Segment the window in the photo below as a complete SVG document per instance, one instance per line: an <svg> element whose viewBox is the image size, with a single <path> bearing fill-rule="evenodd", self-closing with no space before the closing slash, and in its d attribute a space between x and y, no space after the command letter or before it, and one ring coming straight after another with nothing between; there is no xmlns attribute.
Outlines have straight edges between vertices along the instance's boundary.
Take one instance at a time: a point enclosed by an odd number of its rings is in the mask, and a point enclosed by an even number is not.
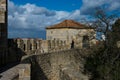
<svg viewBox="0 0 120 80"><path fill-rule="evenodd" d="M51 35L53 32L54 31L51 31Z"/></svg>
<svg viewBox="0 0 120 80"><path fill-rule="evenodd" d="M89 48L89 36L85 35L84 37L83 35L83 41L82 39L83 47L84 48Z"/></svg>

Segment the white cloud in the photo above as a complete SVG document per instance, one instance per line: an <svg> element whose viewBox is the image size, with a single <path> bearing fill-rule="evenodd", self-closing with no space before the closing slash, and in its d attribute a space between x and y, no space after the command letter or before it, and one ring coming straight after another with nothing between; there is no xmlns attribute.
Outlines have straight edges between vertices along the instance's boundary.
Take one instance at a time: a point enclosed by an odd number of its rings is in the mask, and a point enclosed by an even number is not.
<svg viewBox="0 0 120 80"><path fill-rule="evenodd" d="M69 15L68 19L79 20L82 18L82 15L80 15L80 10L76 10L74 11Z"/></svg>
<svg viewBox="0 0 120 80"><path fill-rule="evenodd" d="M26 3L28 4L20 6L20 8L26 9L25 10L24 14L28 14L39 15L43 14L47 16L50 16L55 15L55 11L52 11L51 9L51 11L47 9L44 7L39 7L34 4Z"/></svg>
<svg viewBox="0 0 120 80"><path fill-rule="evenodd" d="M96 7L105 6L105 7L107 11L118 10L120 9L120 5L118 4L120 4L120 0L108 0L110 1L106 0L81 0L83 1L83 5L80 9L81 13L84 14L90 14L94 12L94 10Z"/></svg>
<svg viewBox="0 0 120 80"><path fill-rule="evenodd" d="M8 23L9 33L9 37L14 37L14 35L17 32L19 33L18 37L20 37L20 35L22 35L26 34L25 36L27 37L27 35L32 35L35 33L30 33L30 31L34 31L43 30L45 29L45 27L55 24L63 20L68 19L72 19L77 21L81 21L81 19L85 19L88 18L88 15L85 15L90 13L93 12L93 8L106 4L109 6L108 10L111 10L120 9L120 2L119 0L113 1L115 0L108 0L110 1L104 0L83 0L83 4L81 8L79 9L73 10L72 12L62 11L50 10L44 7L41 7L34 4L27 3L24 5L16 5L11 1L13 0L8 0ZM21 33L21 31L24 31L24 33ZM29 34L27 34L27 31L28 31ZM26 32L24 30L25 28ZM14 31L15 30L17 31Z"/></svg>
<svg viewBox="0 0 120 80"><path fill-rule="evenodd" d="M56 13L55 18L58 20L62 20L60 19L67 18L70 14L71 13L64 11L56 11Z"/></svg>
<svg viewBox="0 0 120 80"><path fill-rule="evenodd" d="M23 37L21 36L26 35L27 32L28 31L29 34L28 36L32 34L33 33L29 33L30 31L27 30L35 30L34 31L34 32L40 30L44 30L45 28L46 27L52 25L61 21L68 18L71 13L66 11L62 11L50 10L44 7L40 7L35 5L36 4L32 4L28 3L24 5L19 5L19 6L14 4L11 0L8 0L8 25L9 37L14 37L13 35L15 34L16 35L18 34L18 37ZM16 31L14 31L15 29ZM26 29L26 33L25 31ZM22 34L21 32L22 30ZM19 32L17 33L15 32Z"/></svg>
<svg viewBox="0 0 120 80"><path fill-rule="evenodd" d="M116 10L116 9L120 10L120 0L119 2L115 2L110 5L109 9L112 10Z"/></svg>
<svg viewBox="0 0 120 80"><path fill-rule="evenodd" d="M34 28L42 30L43 29L47 26L52 25L61 21L65 19L73 19L78 18L79 15L80 17L80 11L78 10L76 10L72 12L63 11L49 10L47 8L43 7L35 6L37 5L28 3L24 5L20 5L20 6L14 4L12 1L8 0L8 11L9 9L8 14L9 12L8 17L8 23L9 29L12 28L20 29L21 28L29 29Z"/></svg>

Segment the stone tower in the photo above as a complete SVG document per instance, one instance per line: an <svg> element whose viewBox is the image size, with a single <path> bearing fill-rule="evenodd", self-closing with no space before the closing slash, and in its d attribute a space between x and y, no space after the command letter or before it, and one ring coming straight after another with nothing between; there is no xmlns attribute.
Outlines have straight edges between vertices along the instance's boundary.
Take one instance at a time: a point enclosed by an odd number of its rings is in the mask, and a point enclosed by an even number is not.
<svg viewBox="0 0 120 80"><path fill-rule="evenodd" d="M0 66L5 64L7 61L7 12L6 7L7 9L6 5L7 7L6 2L8 1L4 0L0 0Z"/></svg>
<svg viewBox="0 0 120 80"><path fill-rule="evenodd" d="M69 47L70 47L72 42L74 41L75 46L80 48L89 46L91 42L90 39L94 37L95 40L95 36L94 35L96 34L94 28L90 27L75 21L71 20L65 20L60 23L56 24L52 26L47 27L46 30L47 31L46 35L46 39L49 40L61 40L66 42Z"/></svg>

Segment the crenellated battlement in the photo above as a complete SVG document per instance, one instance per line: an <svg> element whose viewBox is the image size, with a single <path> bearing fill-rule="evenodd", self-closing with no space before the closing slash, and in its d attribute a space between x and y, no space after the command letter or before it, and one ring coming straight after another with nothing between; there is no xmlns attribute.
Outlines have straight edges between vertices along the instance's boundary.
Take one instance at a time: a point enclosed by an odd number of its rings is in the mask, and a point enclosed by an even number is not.
<svg viewBox="0 0 120 80"><path fill-rule="evenodd" d="M26 38L17 38L12 40L15 42L13 43L17 45L15 46L20 49L24 52L29 55L30 54L34 54L43 53L50 52L59 51L63 50L70 49L70 45L68 45L66 41L60 40L44 40L40 39Z"/></svg>

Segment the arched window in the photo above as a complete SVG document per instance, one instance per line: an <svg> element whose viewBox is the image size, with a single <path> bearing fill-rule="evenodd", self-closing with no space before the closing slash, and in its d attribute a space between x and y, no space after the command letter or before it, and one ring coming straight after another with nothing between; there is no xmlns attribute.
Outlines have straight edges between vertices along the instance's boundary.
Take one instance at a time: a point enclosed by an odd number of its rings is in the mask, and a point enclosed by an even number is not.
<svg viewBox="0 0 120 80"><path fill-rule="evenodd" d="M84 37L83 35L82 45L83 43L83 48L89 48L90 47L89 42L89 36L85 35Z"/></svg>

